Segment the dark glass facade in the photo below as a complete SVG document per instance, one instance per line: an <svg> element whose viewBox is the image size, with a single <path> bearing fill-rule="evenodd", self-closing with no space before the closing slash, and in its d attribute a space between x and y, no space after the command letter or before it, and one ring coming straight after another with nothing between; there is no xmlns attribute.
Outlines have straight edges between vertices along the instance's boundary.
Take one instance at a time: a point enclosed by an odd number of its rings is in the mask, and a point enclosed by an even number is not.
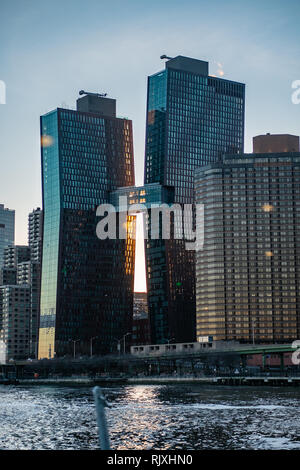
<svg viewBox="0 0 300 470"><path fill-rule="evenodd" d="M244 102L245 88L243 84L209 76L206 62L179 56L166 62L166 69L149 77L148 84L146 141L145 184L157 182L174 188L174 203L189 204L194 203L194 170L211 162L220 161L224 153L242 153L244 136ZM173 339L177 342L195 341L196 332L195 281L195 253L186 249L183 240L170 240L147 240L146 247L147 284L152 343L163 343Z"/></svg>
<svg viewBox="0 0 300 470"><path fill-rule="evenodd" d="M300 332L300 153L290 153L226 155L223 163L212 165L196 170L195 186L196 194L196 202L205 206L204 230L204 247L196 253L197 337L201 336L212 335L215 340L237 340L247 343L286 343L298 339Z"/></svg>
<svg viewBox="0 0 300 470"><path fill-rule="evenodd" d="M85 112L62 109L58 109L41 117L43 201L44 220L39 341L39 358L71 354L76 340L76 352L83 354L88 353L92 340L94 354L113 352L117 350L117 339L131 329L133 296L135 242L131 234L134 230L134 218L128 219L128 225L132 228L126 240L98 240L96 233L96 226L99 219L96 215L96 206L109 202L109 192L120 186L134 185L134 164L133 157L132 124L129 120L104 115L100 112Z"/></svg>

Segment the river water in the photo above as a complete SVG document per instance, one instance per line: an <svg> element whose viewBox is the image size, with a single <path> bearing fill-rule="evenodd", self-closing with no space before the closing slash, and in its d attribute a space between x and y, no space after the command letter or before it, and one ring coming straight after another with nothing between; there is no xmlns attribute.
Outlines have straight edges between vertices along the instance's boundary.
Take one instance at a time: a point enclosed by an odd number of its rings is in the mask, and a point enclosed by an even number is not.
<svg viewBox="0 0 300 470"><path fill-rule="evenodd" d="M300 388L207 386L201 385L125 385L107 387L103 389L111 407L107 411L112 449L158 449L162 450L175 449L195 450L202 449L300 449ZM98 449L95 409L91 387L39 386L0 386L0 449Z"/></svg>

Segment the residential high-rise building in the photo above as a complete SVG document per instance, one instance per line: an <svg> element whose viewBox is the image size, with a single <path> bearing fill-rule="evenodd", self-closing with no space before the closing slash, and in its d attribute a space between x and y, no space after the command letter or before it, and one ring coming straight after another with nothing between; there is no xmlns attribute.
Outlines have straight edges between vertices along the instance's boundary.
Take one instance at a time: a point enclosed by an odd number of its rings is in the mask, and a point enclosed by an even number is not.
<svg viewBox="0 0 300 470"><path fill-rule="evenodd" d="M30 213L28 217L28 244L30 248L30 256L31 261L41 263L42 251L43 222L43 212L39 207Z"/></svg>
<svg viewBox="0 0 300 470"><path fill-rule="evenodd" d="M223 162L196 169L195 176L196 203L204 205L205 212L204 223L204 247L196 253L197 338L210 335L216 340L238 340L242 342L266 343L289 342L299 338L300 332L300 152L284 153L226 155Z"/></svg>
<svg viewBox="0 0 300 470"><path fill-rule="evenodd" d="M18 264L24 262L29 261L30 259L30 250L29 246L24 245L9 245L11 246L7 246L4 250L4 267L6 268L17 269Z"/></svg>
<svg viewBox="0 0 300 470"><path fill-rule="evenodd" d="M116 118L116 101L91 93L77 100L77 111L59 108L41 117L43 205L44 216L39 341L39 358L61 356L75 352L87 354L92 340L94 354L118 351L116 339L130 331L132 321L135 242L129 235L126 239L97 239L96 228L99 218L95 213L98 205L108 203L110 192L120 186L134 185L134 172L132 126L131 120ZM127 225L134 226L135 218L127 218Z"/></svg>
<svg viewBox="0 0 300 470"><path fill-rule="evenodd" d="M0 204L0 269L4 263L4 249L9 245L14 244L15 238L15 211L5 208L3 204Z"/></svg>
<svg viewBox="0 0 300 470"><path fill-rule="evenodd" d="M24 263L18 265L18 283L20 284L28 282L30 284L31 292L31 307L30 330L30 352L32 357L37 357L38 345L38 334L39 322L40 302L41 280L42 243L43 239L43 211L39 207L31 212L28 217L28 243L30 250L30 262Z"/></svg>
<svg viewBox="0 0 300 470"><path fill-rule="evenodd" d="M144 184L159 183L164 186L173 187L175 204L194 204L194 169L221 160L223 154L228 152L239 154L243 153L244 129L244 104L245 88L244 84L210 76L208 72L208 62L179 56L167 61L165 69L148 78L145 171ZM148 298L152 343L164 343L173 340L177 342L194 341L196 334L195 277L195 255L193 251L186 250L184 242L176 239L164 240L147 240L145 246Z"/></svg>
<svg viewBox="0 0 300 470"><path fill-rule="evenodd" d="M29 345L28 349L30 357L37 357L38 337L39 313L40 291L40 285L41 267L40 263L33 261L26 261L18 264L17 269L17 284L22 286L27 285L30 289L30 319L29 326L30 330L29 335Z"/></svg>
<svg viewBox="0 0 300 470"><path fill-rule="evenodd" d="M4 268L0 268L0 286L5 285L15 285L17 282L17 269L15 268L8 268L2 267Z"/></svg>
<svg viewBox="0 0 300 470"><path fill-rule="evenodd" d="M30 357L37 357L39 308L42 235L41 230L42 224L42 212L39 208L28 215L28 232L29 246L8 245L4 250L4 265L0 270L0 286L3 287L1 294L3 298L0 303L0 315L4 320L1 336L6 346L7 359L14 358L22 359ZM24 301L24 309L22 310L22 301Z"/></svg>
<svg viewBox="0 0 300 470"><path fill-rule="evenodd" d="M30 284L31 276L31 262L29 261L25 261L27 262L22 262L17 265L17 284Z"/></svg>
<svg viewBox="0 0 300 470"><path fill-rule="evenodd" d="M6 356L5 360L8 361L10 359L18 360L27 359L30 354L29 346L30 344L30 287L27 285L8 285L4 286L0 286L0 340L4 342L5 346Z"/></svg>

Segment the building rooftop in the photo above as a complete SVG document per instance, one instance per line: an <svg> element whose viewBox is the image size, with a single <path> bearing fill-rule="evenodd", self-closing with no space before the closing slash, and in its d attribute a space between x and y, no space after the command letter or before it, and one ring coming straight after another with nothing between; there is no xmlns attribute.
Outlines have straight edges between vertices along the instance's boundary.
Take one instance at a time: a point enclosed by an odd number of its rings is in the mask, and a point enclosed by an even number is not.
<svg viewBox="0 0 300 470"><path fill-rule="evenodd" d="M292 135L288 134L272 134L268 133L264 135L260 135L253 137L253 153L263 153L286 152L299 152L299 136Z"/></svg>
<svg viewBox="0 0 300 470"><path fill-rule="evenodd" d="M209 66L208 62L200 60L179 55L179 56L170 59L166 62L165 67L171 69L195 73L196 74L208 76L208 66Z"/></svg>
<svg viewBox="0 0 300 470"><path fill-rule="evenodd" d="M275 152L271 153L254 153L232 154L225 154L222 161L206 165L195 169L195 174L198 174L202 172L210 169L214 169L221 168L224 166L232 164L244 165L247 164L256 166L260 166L268 163L272 164L276 163L276 166L282 165L283 166L288 165L291 163L295 163L300 164L300 152Z"/></svg>

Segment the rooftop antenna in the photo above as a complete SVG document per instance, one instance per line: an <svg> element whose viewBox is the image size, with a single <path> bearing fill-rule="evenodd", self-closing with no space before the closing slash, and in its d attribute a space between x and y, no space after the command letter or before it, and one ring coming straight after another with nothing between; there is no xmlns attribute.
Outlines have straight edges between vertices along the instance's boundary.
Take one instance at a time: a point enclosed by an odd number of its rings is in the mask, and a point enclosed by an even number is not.
<svg viewBox="0 0 300 470"><path fill-rule="evenodd" d="M87 92L83 90L80 90L79 93L79 95L86 95L91 96L102 97L106 97L107 95L107 93L101 94L97 93Z"/></svg>
<svg viewBox="0 0 300 470"><path fill-rule="evenodd" d="M170 57L164 54L165 55L161 55L160 58L161 59L168 59L169 60L173 58L171 57Z"/></svg>

